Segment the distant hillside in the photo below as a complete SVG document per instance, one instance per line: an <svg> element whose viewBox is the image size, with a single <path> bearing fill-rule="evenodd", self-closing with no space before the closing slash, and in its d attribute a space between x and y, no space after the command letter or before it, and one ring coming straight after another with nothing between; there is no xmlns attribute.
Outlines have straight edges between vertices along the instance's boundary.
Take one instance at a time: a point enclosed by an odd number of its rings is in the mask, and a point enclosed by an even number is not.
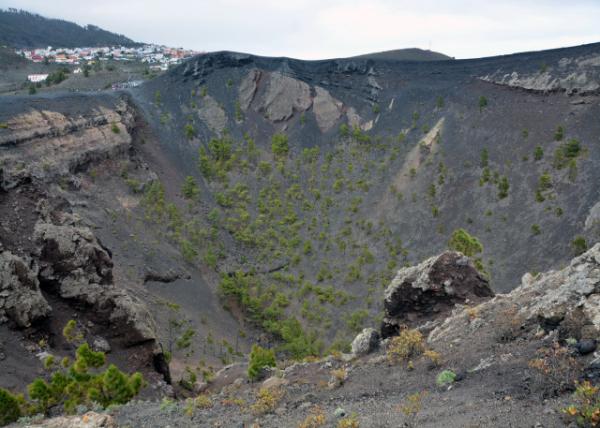
<svg viewBox="0 0 600 428"><path fill-rule="evenodd" d="M354 58L385 60L408 61L429 61L448 60L455 59L444 54L428 50L424 50L417 48L409 48L405 49L401 49L378 52L355 56Z"/></svg>
<svg viewBox="0 0 600 428"><path fill-rule="evenodd" d="M139 44L124 36L109 32L93 25L81 26L68 21L46 18L39 15L16 9L0 10L0 45L5 45L16 48L32 48L52 46L61 47L100 46L120 45L125 46L134 46Z"/></svg>
<svg viewBox="0 0 600 428"><path fill-rule="evenodd" d="M0 69L5 69L15 67L19 67L27 64L29 62L22 57L16 54L12 49L0 46Z"/></svg>

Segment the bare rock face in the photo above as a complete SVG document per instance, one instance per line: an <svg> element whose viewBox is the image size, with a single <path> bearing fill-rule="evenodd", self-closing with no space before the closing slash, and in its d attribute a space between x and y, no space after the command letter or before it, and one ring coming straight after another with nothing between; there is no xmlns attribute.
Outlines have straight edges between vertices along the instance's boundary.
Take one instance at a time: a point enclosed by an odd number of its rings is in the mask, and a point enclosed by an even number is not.
<svg viewBox="0 0 600 428"><path fill-rule="evenodd" d="M225 111L214 98L207 94L203 99L203 103L198 110L198 115L207 125L213 132L220 134L226 128L227 122L227 116Z"/></svg>
<svg viewBox="0 0 600 428"><path fill-rule="evenodd" d="M258 82L261 76L260 70L254 69L247 74L245 78L241 81L239 89L239 100L241 109L245 111L249 108L252 101L256 93L258 86Z"/></svg>
<svg viewBox="0 0 600 428"><path fill-rule="evenodd" d="M37 277L37 269L21 257L16 256L8 251L0 252L0 323L8 318L14 322L17 326L22 328L29 327L32 323L49 315L51 311L51 309L47 302L41 294Z"/></svg>
<svg viewBox="0 0 600 428"><path fill-rule="evenodd" d="M319 86L314 86L314 98L311 92L311 86L302 81L278 72L267 73L253 68L241 81L238 91L240 107L243 111L247 111L254 102L254 108L263 112L266 118L273 122L285 121L292 117L295 112L304 112L312 106L318 126L321 132L326 132L334 126L343 114L343 103L335 98L325 89Z"/></svg>
<svg viewBox="0 0 600 428"><path fill-rule="evenodd" d="M316 95L313 102L313 110L319 127L322 132L326 132L334 126L342 114L343 103L341 101L334 99L328 91L318 86L315 87Z"/></svg>
<svg viewBox="0 0 600 428"><path fill-rule="evenodd" d="M0 135L0 148L9 148L0 157L5 166L0 178L3 187L9 189L30 178L44 182L54 177L66 175L84 169L93 162L121 155L127 151L131 145L131 136L128 131L134 121L134 113L125 101L115 103L111 108L101 106L91 107L80 114L68 116L59 112L43 109L33 109L8 119L8 130Z"/></svg>
<svg viewBox="0 0 600 428"><path fill-rule="evenodd" d="M90 284L109 284L112 280L112 261L108 253L98 242L89 228L77 227L73 224L57 225L40 220L35 226L34 233L34 238L39 246L38 250L42 268L40 275L45 281L60 281L61 294L65 297L82 294L81 287ZM83 284L84 279L87 284Z"/></svg>
<svg viewBox="0 0 600 428"><path fill-rule="evenodd" d="M261 108L268 119L274 122L284 121L288 119L293 115L294 111L302 112L307 110L312 105L312 100L309 85L297 79L282 74L278 72L273 72L268 77L265 92L262 99Z"/></svg>
<svg viewBox="0 0 600 428"><path fill-rule="evenodd" d="M154 340L156 336L152 318L144 306L136 302L125 290L115 287L112 282L112 262L110 254L97 240L89 228L78 226L76 218L64 212L56 225L42 218L35 226L34 238L38 247L40 270L39 277L41 281L55 290L61 297L93 308L100 321L109 322L117 335L127 344L134 344Z"/></svg>
<svg viewBox="0 0 600 428"><path fill-rule="evenodd" d="M482 80L506 86L541 92L563 91L570 95L577 93L594 93L600 89L600 55L590 55L572 58L563 58L555 64L544 65L543 69L529 73L508 72L500 69L495 72L481 77Z"/></svg>
<svg viewBox="0 0 600 428"><path fill-rule="evenodd" d="M439 256L430 258L418 265L401 269L386 290L384 303L385 315L381 329L382 337L386 338L397 334L401 326L423 324L428 321L440 318L449 313L456 304L462 304L468 301L477 302L490 298L494 295L487 280L475 267L469 258L458 252L446 252Z"/></svg>

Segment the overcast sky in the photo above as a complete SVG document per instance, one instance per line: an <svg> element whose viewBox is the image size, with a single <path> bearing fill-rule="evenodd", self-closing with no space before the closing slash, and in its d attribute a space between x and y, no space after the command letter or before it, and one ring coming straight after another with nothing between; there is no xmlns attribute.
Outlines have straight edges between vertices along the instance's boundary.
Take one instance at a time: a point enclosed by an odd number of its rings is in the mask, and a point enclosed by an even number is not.
<svg viewBox="0 0 600 428"><path fill-rule="evenodd" d="M306 59L317 59L348 56L370 52L410 47L430 49L459 58L469 58L600 42L600 0L521 0L491 1L469 0L445 1L421 0L199 0L0 0L0 8L14 7L83 24L94 24L111 31L123 34L137 41L149 42L204 51L231 50L271 56L287 56Z"/></svg>

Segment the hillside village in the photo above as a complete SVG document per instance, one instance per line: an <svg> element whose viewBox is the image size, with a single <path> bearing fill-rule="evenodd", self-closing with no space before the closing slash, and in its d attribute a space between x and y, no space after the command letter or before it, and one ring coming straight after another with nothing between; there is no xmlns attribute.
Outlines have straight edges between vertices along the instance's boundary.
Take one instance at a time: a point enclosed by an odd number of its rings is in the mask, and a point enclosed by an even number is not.
<svg viewBox="0 0 600 428"><path fill-rule="evenodd" d="M14 51L22 57L35 63L52 63L69 65L92 64L96 61L106 61L110 60L121 61L139 61L149 64L151 70L165 71L171 66L181 63L184 59L200 53L195 51L151 44L135 47L115 46L93 47L63 48L49 46L45 48L27 49L18 49Z"/></svg>

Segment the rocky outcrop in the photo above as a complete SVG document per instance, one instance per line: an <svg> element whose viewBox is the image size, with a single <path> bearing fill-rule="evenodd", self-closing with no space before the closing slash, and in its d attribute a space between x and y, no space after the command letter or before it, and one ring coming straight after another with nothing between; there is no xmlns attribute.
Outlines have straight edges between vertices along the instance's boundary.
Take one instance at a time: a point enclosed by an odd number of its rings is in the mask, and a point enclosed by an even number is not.
<svg viewBox="0 0 600 428"><path fill-rule="evenodd" d="M597 229L600 229L600 202L597 202L590 210L588 215L585 221L585 228L587 232L592 232Z"/></svg>
<svg viewBox="0 0 600 428"><path fill-rule="evenodd" d="M328 91L316 85L315 89L316 95L313 102L313 109L319 128L323 133L329 130L335 125L342 114L343 103L341 101L334 99Z"/></svg>
<svg viewBox="0 0 600 428"><path fill-rule="evenodd" d="M9 319L14 322L17 326L23 328L31 326L32 323L49 315L52 310L42 295L39 287L39 283L37 277L37 268L29 261L15 255L8 251L0 252L0 323Z"/></svg>
<svg viewBox="0 0 600 428"><path fill-rule="evenodd" d="M368 354L374 351L378 347L380 338L379 334L375 329L371 328L366 328L356 336L351 345L352 354L359 356Z"/></svg>
<svg viewBox="0 0 600 428"><path fill-rule="evenodd" d="M416 266L400 269L386 290L384 303L385 315L381 329L381 333L383 338L395 335L403 325L413 326L441 318L449 313L456 304L463 304L467 302L478 302L490 298L494 295L487 280L475 267L473 263L469 258L458 252L446 252L439 256L433 257Z"/></svg>
<svg viewBox="0 0 600 428"><path fill-rule="evenodd" d="M239 92L239 100L241 109L245 111L249 108L252 101L256 93L258 86L258 82L261 76L260 70L252 69L240 83Z"/></svg>
<svg viewBox="0 0 600 428"><path fill-rule="evenodd" d="M93 308L99 322L109 322L114 334L126 344L131 345L155 339L156 335L152 318L144 306L136 302L125 290L115 287L112 282L112 262L110 254L98 241L90 229L79 225L76 217L69 214L61 213L56 215L58 224L54 224L45 219L39 220L34 229L34 238L37 245L40 269L39 278L44 285L55 292L62 298Z"/></svg>
<svg viewBox="0 0 600 428"><path fill-rule="evenodd" d="M514 71L508 72L501 70L481 77L482 80L506 86L541 92L563 91L570 95L576 93L597 93L600 89L600 55L589 55L575 58L562 58L558 63L551 66L545 64L539 71L527 73Z"/></svg>
<svg viewBox="0 0 600 428"><path fill-rule="evenodd" d="M490 300L470 309L459 308L439 326L431 332L430 341L436 341L455 336L488 323L509 323L523 327L528 325L548 332L556 330L562 338L589 339L596 339L600 333L600 243L595 246L582 255L572 260L569 266L559 271L551 271L534 277L530 274L524 274L521 285L508 294L499 294ZM471 314L476 313L478 321L474 325Z"/></svg>
<svg viewBox="0 0 600 428"><path fill-rule="evenodd" d="M47 107L32 108L7 120L7 128L0 133L0 148L4 148L0 157L3 168L0 187L9 189L29 179L35 179L45 182L54 177L63 176L85 170L91 163L125 154L131 145L131 137L128 131L134 121L134 112L125 100L118 101L112 100L113 105L92 105L77 114L69 115L54 111Z"/></svg>
<svg viewBox="0 0 600 428"><path fill-rule="evenodd" d="M312 100L309 85L297 79L282 74L278 72L273 72L268 75L265 91L262 97L260 110L264 112L265 117L274 122L284 121L290 118L295 111L300 112L306 111L312 105Z"/></svg>
<svg viewBox="0 0 600 428"><path fill-rule="evenodd" d="M107 414L93 412L89 412L81 416L64 416L47 419L31 424L27 424L21 425L27 428L106 428L117 428L117 424L111 416Z"/></svg>
<svg viewBox="0 0 600 428"><path fill-rule="evenodd" d="M227 116L225 111L214 98L207 94L203 99L202 104L198 110L198 117L205 122L211 131L221 134L226 127L227 123Z"/></svg>
<svg viewBox="0 0 600 428"><path fill-rule="evenodd" d="M320 86L313 87L298 79L277 72L267 73L253 68L241 81L238 91L238 98L241 109L246 112L257 98L253 108L264 113L266 118L273 122L285 121L291 118L295 112L305 112L312 106L316 121L321 132L326 132L333 128L344 113L344 104L332 96L329 91ZM352 120L361 125L362 120L355 111L352 115Z"/></svg>

